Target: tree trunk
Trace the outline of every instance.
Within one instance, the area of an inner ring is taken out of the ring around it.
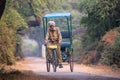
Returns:
[[[5,8],[6,0],[0,0],[0,18],[1,18]]]
[[[35,26],[33,27],[41,25],[40,24],[40,20],[35,13],[34,9],[32,5],[32,2],[34,1],[30,0],[30,2],[28,2],[28,4],[31,9],[31,11],[34,17],[35,17],[35,21],[32,21],[27,24],[29,25],[30,23],[30,26]],[[31,23],[32,23],[32,24],[31,25]]]

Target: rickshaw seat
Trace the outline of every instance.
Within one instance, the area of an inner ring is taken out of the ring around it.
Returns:
[[[65,39],[70,39],[70,33],[67,31],[61,31],[62,38]],[[61,47],[69,47],[70,45],[70,41],[66,42],[62,42],[61,44]]]
[[[66,38],[70,38],[70,33],[67,31],[61,31],[61,34],[63,39]]]
[[[61,47],[70,47],[70,42],[62,42],[61,45]]]

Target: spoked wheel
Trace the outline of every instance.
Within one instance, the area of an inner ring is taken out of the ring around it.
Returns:
[[[46,56],[46,64],[47,72],[50,72],[50,63],[49,58],[50,57]]]
[[[73,53],[73,51],[72,53],[69,60],[70,66],[71,73],[72,71],[73,73],[74,63]]]
[[[50,61],[46,62],[47,70],[47,72],[50,72],[50,62],[48,62]]]
[[[53,71],[56,72],[57,68],[57,67],[54,62],[52,63]]]
[[[54,49],[52,57],[52,63],[53,71],[56,72],[58,63],[56,52]]]

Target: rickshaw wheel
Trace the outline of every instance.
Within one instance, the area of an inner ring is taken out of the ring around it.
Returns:
[[[46,62],[47,68],[47,72],[50,72],[50,62]]]
[[[52,63],[53,71],[56,72],[57,70],[58,61],[57,58],[56,49],[54,52],[53,50],[52,59]]]
[[[73,72],[74,64],[73,52],[72,50],[72,52],[69,60],[70,65],[70,69],[72,73]]]
[[[53,71],[56,72],[57,67],[53,64],[52,63]]]
[[[46,62],[47,72],[50,72],[50,62],[46,56]]]

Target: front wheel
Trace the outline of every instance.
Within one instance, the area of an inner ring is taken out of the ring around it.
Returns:
[[[46,64],[47,72],[50,72],[50,63],[48,55],[46,58]]]
[[[72,71],[73,73],[74,63],[73,53],[73,51],[72,53],[69,60],[70,66],[71,73]]]
[[[53,70],[55,73],[57,69],[57,67],[54,63],[52,64]]]
[[[50,62],[46,62],[47,68],[47,72],[50,72]]]
[[[53,50],[52,59],[52,63],[53,71],[56,72],[58,63],[56,50]]]

